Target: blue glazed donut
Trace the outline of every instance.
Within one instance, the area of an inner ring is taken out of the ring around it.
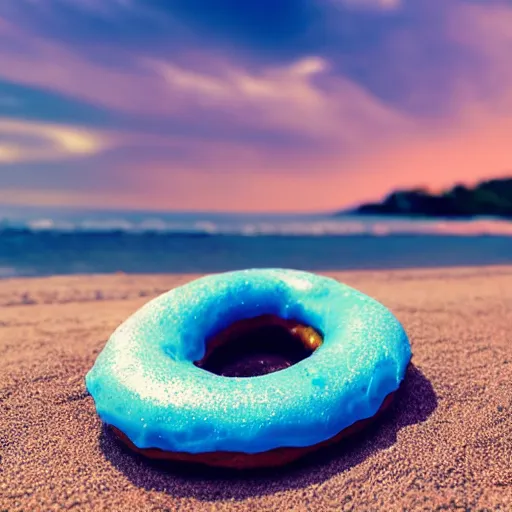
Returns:
[[[254,454],[287,447],[310,447],[326,441],[358,422],[372,417],[378,412],[387,396],[397,390],[404,377],[412,353],[406,332],[390,311],[370,297],[333,279],[300,271],[280,269],[254,269],[207,276],[172,290],[150,301],[118,327],[109,340],[86,377],[86,386],[93,398],[100,419],[121,433],[132,447],[139,450],[152,449],[168,453],[201,454],[209,452],[230,452]],[[194,365],[205,355],[205,341],[240,319],[254,318],[263,315],[270,315],[299,321],[323,334],[323,344],[307,358],[284,370],[250,378],[227,378],[204,370]]]

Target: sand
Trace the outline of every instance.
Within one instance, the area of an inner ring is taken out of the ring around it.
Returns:
[[[512,267],[345,273],[329,274],[381,300],[399,317],[411,337],[414,364],[393,407],[372,427],[336,447],[285,470],[241,475],[219,471],[201,471],[147,462],[123,448],[99,423],[92,399],[85,390],[84,377],[113,328],[151,297],[197,276],[94,276],[0,281],[0,510],[16,511],[77,510],[141,511],[152,510],[187,511],[217,510],[294,511],[356,510],[361,511],[470,510],[475,511],[512,510]]]

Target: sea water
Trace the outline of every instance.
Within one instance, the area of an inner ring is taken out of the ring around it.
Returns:
[[[417,219],[369,216],[320,214],[316,215],[276,215],[107,211],[89,211],[0,207],[0,277],[122,272],[133,273],[189,272],[194,273],[215,272],[253,267],[288,267],[315,271],[355,269],[512,264],[512,222],[494,219],[462,220]]]

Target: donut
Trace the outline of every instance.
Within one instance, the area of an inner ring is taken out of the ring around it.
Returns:
[[[403,381],[411,356],[409,340],[401,324],[387,308],[372,298],[331,278],[291,269],[250,269],[206,276],[174,289],[148,302],[115,330],[86,376],[86,388],[93,398],[99,418],[132,450],[148,457],[242,469],[283,465],[360,430],[385,410]],[[270,370],[250,373],[243,367],[223,373],[218,354],[223,350],[228,357],[250,346],[280,351],[286,344],[291,360]],[[280,337],[267,335],[280,330]]]

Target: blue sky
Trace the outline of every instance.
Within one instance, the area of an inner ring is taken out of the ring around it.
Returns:
[[[4,0],[0,5],[0,200],[1,204],[192,210],[306,211],[331,209],[380,196],[395,187],[425,185],[435,188],[507,173],[512,167],[507,134],[512,131],[512,1],[506,0],[288,0],[275,1],[199,0]]]

